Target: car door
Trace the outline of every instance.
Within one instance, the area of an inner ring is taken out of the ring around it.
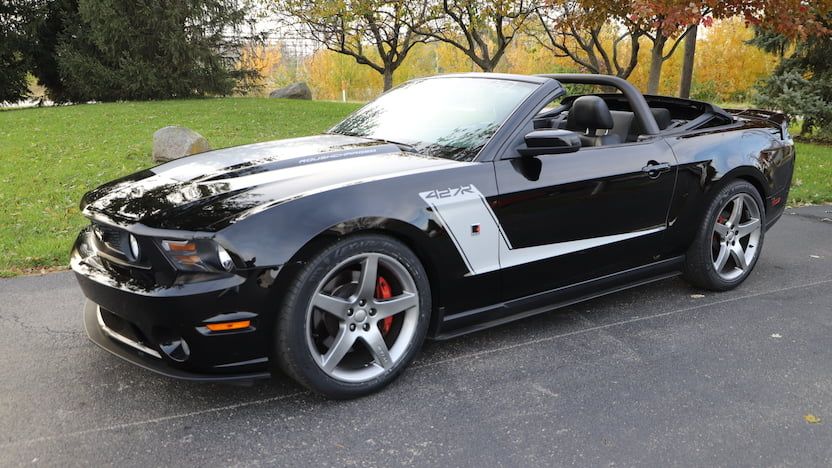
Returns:
[[[518,158],[513,150],[508,153],[512,158],[494,161],[498,195],[489,201],[501,229],[500,260],[504,299],[509,300],[613,274],[661,260],[661,241],[667,225],[667,215],[673,194],[676,174],[676,160],[668,144],[659,137],[646,141],[602,147],[587,147],[573,153]]]

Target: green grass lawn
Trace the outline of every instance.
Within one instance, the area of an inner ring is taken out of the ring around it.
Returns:
[[[832,202],[832,147],[803,143],[797,143],[796,147],[797,155],[797,163],[789,198],[789,204],[816,204]]]
[[[324,130],[355,109],[358,105],[327,102],[291,101],[248,98],[84,105],[50,108],[0,111],[0,253],[0,277],[66,265],[70,246],[78,231],[86,222],[78,213],[78,203],[83,193],[107,181],[153,165],[150,155],[153,132],[166,125],[184,125],[204,135],[215,148],[316,133]],[[794,204],[832,202],[832,148],[798,143],[798,165],[790,201]]]
[[[291,101],[248,98],[214,99],[85,105],[0,111],[0,260],[0,277],[67,264],[70,247],[79,229],[86,224],[78,209],[78,203],[83,193],[107,181],[153,165],[151,158],[152,135],[157,129],[169,125],[182,125],[201,133],[216,148],[316,133],[325,130],[355,109],[358,105],[327,102]]]

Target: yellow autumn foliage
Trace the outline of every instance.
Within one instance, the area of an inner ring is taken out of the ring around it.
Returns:
[[[695,58],[692,97],[723,102],[747,101],[754,85],[758,80],[770,74],[777,65],[778,59],[775,55],[767,53],[746,43],[755,36],[753,29],[747,26],[741,18],[732,18],[716,22],[709,28],[700,27]],[[680,45],[675,54],[664,64],[660,86],[660,94],[677,95],[679,87],[684,45]],[[639,65],[629,79],[641,89],[646,89],[648,79],[651,42],[643,40],[639,56]]]
[[[243,48],[238,64],[238,68],[256,71],[259,76],[249,79],[246,84],[251,87],[256,88],[258,92],[273,84],[273,77],[278,70],[281,64],[282,54],[279,45],[266,46],[268,45],[257,44]]]
[[[695,63],[694,79],[698,82],[712,82],[720,99],[724,101],[747,101],[750,90],[757,81],[771,74],[778,63],[778,57],[746,43],[754,37],[753,28],[745,26],[743,21],[738,18],[720,22],[715,25],[698,45]]]
[[[778,61],[777,57],[748,44],[754,33],[740,18],[716,21],[710,28],[700,27],[694,72],[693,98],[720,101],[747,101],[755,82],[771,73]],[[299,72],[291,71],[292,79],[308,81],[315,99],[330,100],[368,101],[382,92],[382,76],[369,67],[358,64],[352,57],[321,49],[303,60]],[[445,43],[416,44],[394,76],[394,85],[417,77],[448,73],[479,71],[478,67],[461,51]],[[527,74],[569,72],[582,72],[571,59],[554,57],[552,53],[528,35],[520,35],[510,44],[496,72]],[[660,94],[677,95],[684,47],[680,46],[672,58],[664,63],[660,90]],[[629,80],[642,90],[646,88],[649,66],[651,42],[642,38],[638,65]],[[282,68],[291,66],[281,61],[278,48],[275,60],[258,62],[259,70],[271,69],[270,77],[288,76]],[[622,62],[629,52],[624,45],[619,51]],[[602,40],[609,45],[613,39],[611,33]],[[279,85],[284,80],[272,78]],[[253,54],[258,58],[264,54]]]

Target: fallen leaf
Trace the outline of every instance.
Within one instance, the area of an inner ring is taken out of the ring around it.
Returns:
[[[782,335],[778,333],[775,333],[770,336],[773,338],[782,338]]]
[[[702,294],[693,294],[689,297],[696,299],[703,298],[706,296]]]
[[[817,259],[821,258],[820,256],[816,255],[810,255],[811,258]]]
[[[818,424],[822,421],[821,420],[820,418],[812,414],[805,414],[804,419],[807,423],[814,424]]]

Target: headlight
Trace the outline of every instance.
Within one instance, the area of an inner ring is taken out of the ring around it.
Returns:
[[[208,239],[196,239],[187,241],[167,240],[162,240],[161,245],[167,256],[179,270],[202,272],[231,271],[234,267],[234,262],[231,256],[222,246]]]

